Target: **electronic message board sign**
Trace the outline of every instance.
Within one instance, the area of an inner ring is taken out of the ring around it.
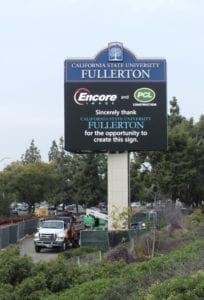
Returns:
[[[128,50],[124,48],[121,43],[110,43],[108,48],[101,51],[94,60],[84,59],[65,59],[65,149],[72,152],[115,152],[149,150],[167,150],[167,121],[166,86],[166,61],[149,59],[147,60],[139,60]]]

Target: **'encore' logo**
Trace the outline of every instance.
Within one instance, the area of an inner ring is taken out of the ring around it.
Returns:
[[[76,90],[74,94],[74,100],[76,104],[81,105],[87,104],[90,103],[92,104],[97,103],[103,103],[103,102],[107,104],[109,102],[113,103],[117,99],[117,95],[115,94],[95,94],[91,94],[91,92],[86,88],[80,88]]]
[[[141,88],[137,89],[134,93],[134,97],[137,101],[142,103],[146,103],[150,102],[154,100],[156,96],[155,92],[151,89],[149,88]]]

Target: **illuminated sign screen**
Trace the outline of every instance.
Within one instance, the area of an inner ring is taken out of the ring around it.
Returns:
[[[166,96],[166,62],[163,60],[158,61],[152,60],[145,61],[136,59],[131,53],[123,48],[120,44],[116,43],[116,46],[110,46],[99,54],[95,60],[65,60],[65,149],[72,152],[115,152],[149,150],[167,150],[167,119]]]

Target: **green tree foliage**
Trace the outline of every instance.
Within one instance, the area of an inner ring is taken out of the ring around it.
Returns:
[[[132,158],[130,162],[130,177],[131,197],[131,201],[147,201],[151,199],[151,173],[149,168],[149,164],[145,164],[144,165],[142,156],[137,153],[132,153]]]
[[[157,164],[156,171],[157,169],[156,176],[162,189],[171,196],[172,199],[180,198],[184,202],[189,205],[194,204],[198,205],[204,196],[204,191],[201,184],[202,180],[203,180],[202,167],[204,163],[204,151],[203,144],[200,139],[199,129],[202,123],[202,118],[195,126],[192,119],[189,120],[183,119],[174,126],[169,128],[169,146],[168,151],[162,155],[162,160],[156,163]]]
[[[193,137],[189,135],[190,130],[192,130],[192,126],[191,121],[183,120],[182,121],[169,130],[169,144],[168,151],[163,153],[160,158],[160,160],[154,161],[154,156],[152,161],[153,167],[153,177],[156,184],[161,189],[159,190],[168,196],[173,200],[177,200],[175,199],[178,198],[187,202],[186,193],[193,176],[195,176],[196,170],[195,166],[193,162],[194,151],[194,142]]]
[[[203,167],[204,163],[204,118],[202,115],[198,123],[194,124],[193,119],[188,120],[181,116],[179,107],[176,99],[174,96],[170,103],[170,114],[168,117],[168,150],[161,152],[157,151],[138,153],[137,158],[133,165],[133,176],[136,176],[136,180],[132,181],[132,190],[140,191],[141,186],[149,187],[148,184],[150,181],[152,186],[157,186],[157,192],[161,197],[170,198],[175,201],[178,198],[188,205],[199,205],[204,197],[203,179],[204,169]],[[140,163],[145,162],[149,162],[151,166],[151,171],[148,171],[142,179],[142,182],[138,188],[136,182],[140,183],[141,175],[139,169],[136,173],[138,166],[137,161]]]
[[[52,192],[60,182],[61,178],[59,174],[55,172],[55,164],[50,162],[50,164],[39,161],[34,163],[26,164],[13,164],[6,168],[4,172],[5,176],[8,176],[10,183],[10,187],[16,194],[19,202],[24,202],[28,204],[31,212],[31,207],[34,208],[35,204],[40,202],[46,199]]]
[[[6,192],[6,186],[7,184],[6,179],[2,171],[0,174],[0,215],[9,215],[10,213],[10,208],[11,200],[9,198],[8,194]]]
[[[36,146],[35,147],[34,139],[32,139],[30,146],[26,151],[21,157],[22,163],[25,164],[33,163],[37,162],[41,160],[41,157],[40,152]]]
[[[104,186],[104,182],[106,178],[104,171],[104,165],[105,161],[101,155],[95,154],[87,154],[79,155],[79,154],[74,156],[73,160],[75,168],[75,171],[72,175],[71,186],[73,193],[73,199],[78,203],[85,204],[88,206],[92,206],[96,204],[101,201],[105,201],[106,197],[104,194],[105,190]]]
[[[13,172],[16,173],[18,169],[18,166],[22,164],[19,162],[13,162],[11,165],[6,168],[5,169],[4,171],[0,172],[0,215],[9,215],[10,213],[10,207],[11,203],[17,201],[18,197],[17,196],[17,192],[14,187],[12,183],[12,176]],[[10,171],[12,169],[14,170],[11,172]]]
[[[197,205],[198,205],[203,201],[204,197],[204,184],[203,186],[204,178],[204,117],[202,114],[199,121],[195,124],[194,129],[194,138],[195,144],[193,160],[196,169],[196,173],[189,187],[191,195],[192,193],[193,195],[193,202]]]
[[[48,153],[48,157],[49,161],[58,160],[60,154],[58,146],[55,140],[53,140],[52,144]]]
[[[54,140],[49,152],[49,160],[54,160],[56,163],[56,171],[61,175],[63,179],[60,184],[59,189],[53,196],[53,203],[65,203],[63,204],[71,203],[91,205],[98,203],[98,201],[102,201],[106,200],[107,181],[107,174],[106,159],[105,155],[101,154],[72,154],[64,150],[64,141],[62,136],[59,141],[59,146]]]
[[[177,99],[176,97],[173,97],[171,101],[170,99],[170,113],[168,121],[169,128],[170,126],[171,128],[180,123],[181,123],[184,118],[180,114],[180,110]]]
[[[72,202],[73,192],[72,193],[71,182],[72,174],[75,173],[75,167],[73,164],[73,155],[68,152],[65,151],[64,146],[64,141],[62,137],[61,137],[58,145],[54,140],[52,143],[50,150],[48,154],[49,161],[51,161],[55,163],[55,172],[61,177],[61,181],[54,191],[53,190],[52,196],[50,193],[49,202],[55,205],[59,205],[57,204],[63,203],[64,205]]]
[[[4,171],[0,173],[0,204],[1,214],[8,214],[10,207],[10,203],[14,201],[24,202],[28,203],[30,210],[34,207],[36,203],[46,200],[51,204],[56,206],[61,203],[65,204],[72,203],[85,204],[89,206],[97,204],[100,201],[106,201],[107,178],[106,173],[106,159],[105,155],[99,154],[93,154],[86,155],[72,154],[64,150],[64,143],[63,138],[60,138],[59,145],[54,141],[53,142],[49,154],[49,163],[45,163],[36,159],[34,162],[29,162],[28,156],[21,162],[15,162],[6,167]],[[34,141],[31,148],[34,148]]]

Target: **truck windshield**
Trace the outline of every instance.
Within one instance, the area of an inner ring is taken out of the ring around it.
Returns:
[[[43,228],[47,228],[60,229],[64,228],[64,224],[63,222],[55,221],[45,221],[47,222],[43,222],[41,227]]]

